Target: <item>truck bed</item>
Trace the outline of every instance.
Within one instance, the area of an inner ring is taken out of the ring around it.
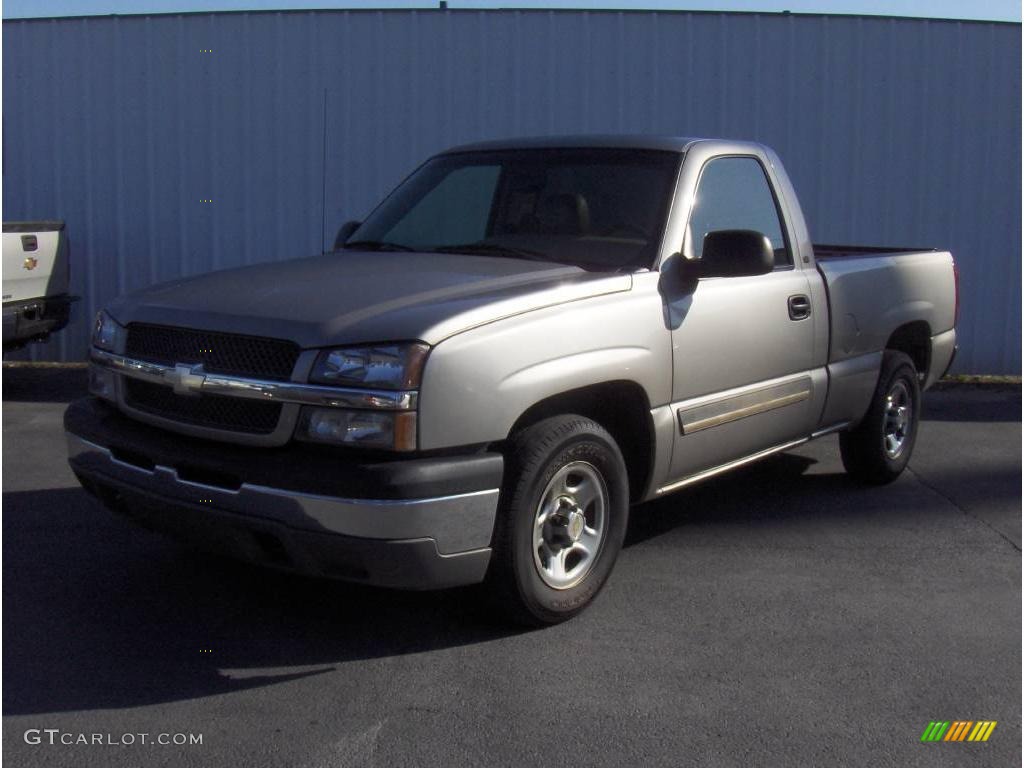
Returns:
[[[815,246],[818,270],[826,285],[830,309],[830,364],[872,353],[885,348],[892,330],[913,323],[920,323],[923,330],[932,338],[950,331],[955,325],[956,307],[955,270],[950,252],[931,249],[910,250],[854,246]],[[941,374],[947,361],[934,360],[939,371],[929,371],[929,380]]]

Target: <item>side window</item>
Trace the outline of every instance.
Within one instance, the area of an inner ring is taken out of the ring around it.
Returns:
[[[474,242],[483,239],[501,167],[494,166],[470,166],[457,169],[447,175],[397,224],[386,235],[384,239],[414,246],[428,243],[432,245],[454,245]]]
[[[702,171],[690,220],[688,232],[695,257],[701,258],[704,237],[708,232],[736,229],[759,231],[768,237],[774,250],[776,268],[790,266],[792,260],[783,232],[782,225],[776,203],[763,168],[757,159],[750,157],[724,157],[710,161]]]

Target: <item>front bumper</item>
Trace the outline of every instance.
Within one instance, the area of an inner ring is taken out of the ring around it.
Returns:
[[[3,305],[3,328],[2,343],[5,348],[18,347],[32,341],[42,341],[51,334],[62,329],[67,325],[70,315],[70,306],[75,298],[65,295],[61,295],[22,301],[8,302]]]
[[[209,549],[265,565],[312,574],[406,589],[430,589],[480,582],[486,573],[502,471],[502,456],[488,453],[423,459],[356,461],[347,453],[315,446],[294,445],[271,449],[233,446],[173,434],[128,419],[100,400],[89,398],[71,404],[65,414],[70,466],[84,486],[110,508],[143,525]]]

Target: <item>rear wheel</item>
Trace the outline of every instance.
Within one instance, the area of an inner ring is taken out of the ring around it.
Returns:
[[[840,446],[843,463],[848,473],[856,479],[869,484],[885,484],[893,481],[901,474],[909,461],[917,436],[921,400],[919,380],[912,361],[906,354],[888,349],[884,354],[879,380],[869,410],[863,421],[855,429],[840,434]]]
[[[625,463],[612,436],[598,424],[582,416],[567,415],[544,419],[513,437],[506,461],[506,476],[493,543],[494,553],[487,581],[492,604],[504,616],[526,625],[554,624],[576,615],[596,596],[608,578],[623,542],[628,518],[628,482]]]

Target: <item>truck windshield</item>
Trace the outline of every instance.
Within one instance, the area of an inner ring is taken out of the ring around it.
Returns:
[[[593,148],[582,149],[533,149],[455,153],[438,156],[427,162],[402,183],[348,239],[344,248],[483,254],[572,264],[597,271],[653,266],[681,156],[674,152]]]

